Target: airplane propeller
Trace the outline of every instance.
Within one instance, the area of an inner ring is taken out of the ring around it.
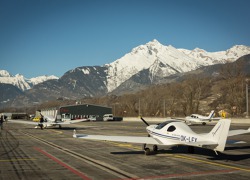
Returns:
[[[150,154],[150,150],[151,149],[147,148],[147,144],[142,144],[142,150],[144,150],[146,155],[149,155]],[[148,126],[149,126],[148,122],[145,120],[140,116],[140,118],[144,123],[145,124]],[[149,137],[150,137],[149,133],[148,136]],[[157,146],[156,147],[157,149]]]
[[[140,119],[148,126],[150,125],[145,121],[147,120],[144,120],[140,115]]]

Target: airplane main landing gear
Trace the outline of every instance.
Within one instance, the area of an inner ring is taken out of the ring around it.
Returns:
[[[145,148],[144,150],[145,152],[146,157],[147,156],[152,154],[152,153],[149,148]]]
[[[145,155],[149,155],[156,154],[158,150],[158,146],[156,145],[154,145],[152,150],[154,151],[149,150],[151,149],[147,147],[146,148],[146,144],[143,144],[143,149],[145,153]]]
[[[158,151],[158,146],[156,145],[153,146],[153,151],[156,152]]]
[[[40,125],[41,130],[45,129],[44,128],[43,124],[40,124]]]

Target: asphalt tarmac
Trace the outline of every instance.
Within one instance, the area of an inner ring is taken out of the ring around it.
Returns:
[[[0,134],[0,179],[23,180],[29,179],[44,180],[50,179],[57,180],[71,179],[100,180],[107,180],[150,179],[204,179],[202,180],[211,179],[250,179],[250,134],[239,135],[231,137],[230,139],[246,141],[248,143],[235,145],[227,147],[224,152],[217,155],[211,150],[195,148],[195,154],[189,154],[186,146],[160,147],[158,154],[146,156],[142,150],[141,145],[101,141],[94,141],[72,138],[73,130],[76,129],[77,133],[90,134],[117,135],[148,136],[145,130],[145,125],[141,122],[126,122],[84,122],[66,126],[61,129],[58,128],[36,129],[31,125],[18,124],[10,123],[4,124],[4,128]],[[198,133],[204,133],[208,132],[212,129],[213,125],[192,125],[191,128]],[[244,124],[232,124],[230,129],[247,129],[250,125]]]

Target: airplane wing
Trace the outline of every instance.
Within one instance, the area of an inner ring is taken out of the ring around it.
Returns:
[[[249,130],[238,129],[240,130],[230,130],[228,134],[228,136],[233,136],[243,134],[250,133],[250,128],[247,129]]]
[[[189,121],[185,118],[177,118],[171,117],[172,120],[181,121],[179,122],[184,122]]]
[[[170,145],[168,146],[181,144],[184,145],[200,147],[204,147],[208,146],[212,148],[212,147],[216,147],[218,144],[209,141],[199,142],[186,142],[174,143],[164,144],[158,140],[153,138],[154,137],[147,137],[129,136],[114,136],[96,135],[79,134],[75,134],[75,132],[74,131],[73,137],[75,138],[79,138],[93,140],[112,141],[116,142],[133,143],[143,144],[160,145]]]
[[[96,135],[78,134],[76,134],[74,133],[73,137],[76,138],[88,139],[93,140],[111,141],[118,142],[130,143],[147,144],[160,145],[164,145],[161,142],[151,137],[147,137],[129,136],[114,136]]]
[[[30,121],[20,120],[8,120],[8,122],[15,123],[24,124],[28,124],[37,126],[41,124],[45,125],[46,126],[52,125],[55,123],[46,122],[42,122],[44,123]]]
[[[217,117],[215,118],[211,118],[211,120],[219,121],[219,120],[223,118]]]
[[[61,121],[50,123],[48,123],[54,125],[58,124],[59,125],[72,124],[81,122],[88,121],[87,119],[76,119],[78,120],[65,121]]]
[[[171,119],[176,120],[182,121],[186,121],[186,119],[184,118],[179,118],[171,117]]]
[[[7,122],[15,123],[26,124],[37,125],[40,123],[38,122],[29,121],[21,120],[8,120]]]

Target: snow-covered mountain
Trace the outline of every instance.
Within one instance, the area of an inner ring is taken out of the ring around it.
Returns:
[[[43,82],[54,79],[60,79],[56,76],[52,75],[48,76],[49,75],[42,75],[44,76],[40,76],[33,78],[32,78],[28,80],[32,85],[36,85]]]
[[[107,72],[108,76],[107,81],[107,88],[109,92],[113,91],[115,89],[124,82],[134,75],[145,69],[149,69],[152,82],[155,76],[165,77],[176,73],[185,72],[191,71],[203,66],[205,66],[222,63],[230,62],[234,61],[243,55],[250,54],[250,47],[239,45],[233,47],[228,50],[224,51],[216,52],[208,52],[204,50],[197,48],[193,50],[177,49],[170,45],[169,46],[165,46],[160,43],[156,40],[154,40],[144,45],[141,45],[135,48],[129,53],[117,60],[109,64],[104,65],[108,68]]]
[[[245,46],[241,45],[236,45],[231,48],[225,51],[212,52],[208,52],[202,49],[196,48],[194,50],[178,49],[190,57],[194,59],[196,59],[200,61],[205,61],[214,64],[223,63],[232,62],[241,57],[244,55],[249,54],[250,47]]]
[[[25,97],[31,102],[42,102],[48,100],[56,99],[62,97],[66,99],[75,99],[87,97],[100,96],[110,93],[118,94],[126,91],[137,90],[141,87],[162,82],[164,82],[164,78],[174,74],[183,73],[197,69],[201,67],[217,64],[222,64],[228,62],[233,62],[243,55],[250,54],[250,47],[239,45],[234,46],[228,50],[216,52],[210,52],[197,48],[193,50],[178,49],[170,45],[166,46],[155,40],[154,40],[134,48],[122,57],[109,64],[106,64],[102,66],[89,66],[77,67],[66,72],[62,77],[58,78],[54,76],[44,76],[28,79],[19,74],[14,76],[10,75],[7,71],[0,70],[0,83],[11,84],[24,91]],[[15,101],[20,103],[25,102],[19,96],[19,100]]]
[[[46,75],[33,78],[29,79],[25,78],[23,75],[19,74],[15,75],[16,76],[11,75],[8,71],[4,70],[0,70],[0,83],[9,84],[11,84],[17,87],[23,91],[27,90],[31,88],[35,85],[51,79],[58,79],[58,77],[51,75],[53,76],[48,76]]]

